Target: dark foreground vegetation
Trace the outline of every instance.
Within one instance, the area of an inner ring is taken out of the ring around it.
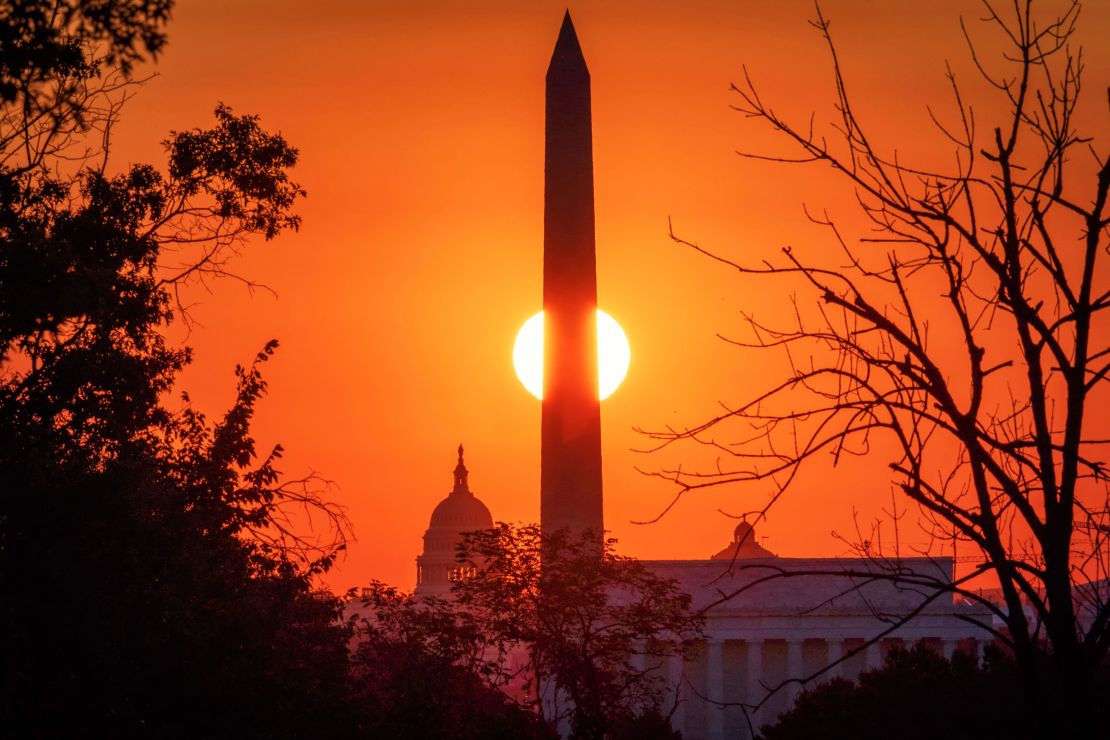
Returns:
[[[882,668],[861,674],[855,682],[837,677],[801,694],[792,708],[776,722],[761,729],[762,740],[925,740],[941,737],[951,740],[981,740],[985,738],[1005,738],[1009,740],[1032,740],[1043,737],[1037,725],[1038,711],[1015,700],[1021,696],[1020,674],[1012,657],[991,646],[981,660],[967,653],[957,651],[949,661],[921,643],[910,648],[893,650]],[[1110,670],[1102,669],[1096,690],[1104,696],[1110,695]],[[1096,721],[1103,727],[1109,718],[1105,704],[1097,709]]]
[[[314,587],[313,576],[330,566],[336,549],[293,538],[282,511],[292,500],[311,504],[326,516],[336,512],[316,497],[311,484],[279,481],[280,447],[259,454],[248,430],[255,404],[267,389],[259,371],[277,345],[267,345],[248,366],[236,368],[238,397],[223,417],[210,421],[183,400],[168,402],[166,396],[190,351],[168,344],[161,331],[180,314],[175,299],[191,281],[218,276],[230,250],[249,237],[270,238],[300,223],[292,209],[303,191],[288,177],[298,152],[255,120],[219,105],[211,128],[168,133],[161,164],[118,167],[108,157],[112,123],[133,86],[132,71],[163,47],[170,3],[157,0],[42,2],[5,3],[0,12],[0,602],[0,735],[7,737],[331,737],[348,730],[347,636],[337,598]]]

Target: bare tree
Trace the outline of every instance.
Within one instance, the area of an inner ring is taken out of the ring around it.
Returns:
[[[778,114],[745,73],[735,109],[772,127],[795,150],[791,155],[748,153],[751,158],[831,167],[870,223],[870,233],[854,239],[828,214],[806,214],[829,233],[839,265],[818,264],[785,247],[779,259],[752,265],[712,252],[672,233],[672,238],[750,277],[786,281],[800,290],[792,323],[773,327],[747,315],[751,338],[737,343],[743,348],[786,352],[791,371],[775,385],[695,427],[650,433],[660,447],[686,441],[714,446],[729,463],[707,472],[664,470],[656,474],[679,484],[679,494],[722,484],[762,482],[773,485],[770,507],[790,487],[802,465],[872,450],[893,450],[887,460],[895,488],[917,507],[920,525],[932,542],[965,543],[982,555],[977,566],[953,582],[939,577],[932,586],[984,604],[1005,628],[985,624],[1015,654],[1028,692],[1037,697],[1046,731],[1064,734],[1089,731],[1094,677],[1110,646],[1108,571],[1110,520],[1103,440],[1091,431],[1091,412],[1106,400],[1110,350],[1105,324],[1110,292],[1102,260],[1107,250],[1110,162],[1076,126],[1084,57],[1070,42],[1081,11],[1077,1],[1052,20],[1038,19],[1029,0],[1016,0],[1006,13],[984,1],[986,20],[1007,45],[1000,58],[986,58],[961,23],[977,71],[1005,106],[1006,115],[984,133],[951,68],[948,73],[957,113],[954,126],[928,113],[955,153],[951,163],[909,164],[876,143],[853,107],[829,25],[819,6],[814,24],[832,56],[837,117],[827,138],[809,121],[798,124]],[[860,552],[874,558],[897,557],[897,551],[860,538]],[[973,584],[995,579],[1002,598],[988,600]],[[943,347],[929,338],[931,326],[960,337]]]

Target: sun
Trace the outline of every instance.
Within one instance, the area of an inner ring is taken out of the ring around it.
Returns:
[[[619,386],[627,375],[631,356],[630,345],[624,332],[615,319],[598,308],[597,319],[599,390],[599,400],[607,399]],[[526,389],[538,399],[542,399],[543,379],[544,312],[540,311],[528,319],[517,333],[513,351],[513,363],[518,377]]]

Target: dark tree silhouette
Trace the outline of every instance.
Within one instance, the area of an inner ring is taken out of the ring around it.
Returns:
[[[513,526],[501,523],[495,529],[465,534],[458,558],[468,576],[457,581],[453,590],[457,602],[489,634],[493,651],[500,655],[518,654],[517,674],[523,691],[539,714],[554,725],[567,718],[573,738],[601,740],[623,730],[667,727],[665,723],[653,723],[665,701],[659,670],[665,657],[683,653],[688,642],[701,635],[701,619],[690,611],[690,599],[673,580],[659,577],[636,560],[614,554],[615,540],[607,539],[599,558],[596,533],[563,530],[544,536],[538,525]],[[645,655],[644,665],[633,665],[633,654]]]
[[[301,540],[285,515],[285,507],[304,505],[342,526],[341,512],[324,504],[313,481],[282,482],[277,468],[280,446],[259,457],[248,424],[265,387],[259,369],[277,345],[270,343],[249,367],[237,368],[238,395],[231,409],[214,424],[189,406],[161,403],[190,352],[167,342],[160,331],[178,314],[174,292],[191,281],[221,274],[240,241],[255,235],[269,238],[300,223],[291,207],[303,191],[288,177],[297,151],[249,117],[218,106],[214,127],[171,134],[165,143],[167,165],[110,169],[110,127],[133,87],[132,70],[162,47],[171,3],[157,0],[42,0],[8,3],[0,12],[0,589],[0,733],[6,737],[148,736],[153,737],[330,737],[356,726],[347,691],[347,637],[336,598],[315,588],[312,576],[330,565],[340,542]]]
[[[412,738],[491,738],[531,738],[552,740],[558,736],[529,708],[520,706],[502,690],[510,672],[480,623],[469,612],[437,598],[415,599],[381,583],[373,583],[361,601],[370,614],[358,623],[356,631],[357,646],[353,658],[354,692],[358,702],[366,708],[367,727],[375,737]]]
[[[791,370],[780,382],[695,427],[653,435],[663,445],[689,441],[715,446],[730,463],[710,472],[660,471],[686,491],[724,484],[766,482],[773,487],[772,503],[789,488],[800,467],[819,459],[893,449],[888,460],[896,489],[918,508],[918,523],[936,547],[957,542],[983,559],[953,584],[914,577],[914,588],[955,593],[986,606],[1003,627],[985,624],[1016,656],[1028,702],[1041,709],[1042,732],[1053,737],[1091,736],[1094,676],[1110,645],[1110,591],[1107,587],[1110,522],[1102,436],[1091,413],[1106,403],[1110,360],[1106,321],[1110,292],[1105,280],[1110,162],[1076,126],[1083,68],[1081,52],[1069,44],[1080,13],[1075,2],[1059,18],[1039,19],[1028,0],[1020,0],[1005,14],[984,1],[987,26],[997,32],[989,59],[968,40],[975,66],[1007,113],[985,131],[951,71],[956,116],[949,125],[929,109],[942,137],[956,151],[951,163],[911,164],[879,144],[853,106],[828,25],[819,7],[815,24],[831,53],[838,118],[828,139],[810,120],[797,124],[783,118],[748,79],[735,87],[738,110],[781,133],[791,153],[748,154],[755,159],[828,166],[854,194],[871,231],[855,240],[827,214],[809,216],[828,231],[832,248],[816,258],[785,247],[779,260],[749,265],[673,237],[748,277],[785,281],[799,291],[794,324],[768,326],[750,317],[751,339],[737,343],[746,348],[787,352]],[[889,576],[898,580],[898,542],[868,536],[857,543],[861,554],[889,565]],[[1002,603],[992,602],[967,583],[984,575],[999,584]]]
[[[1037,738],[1039,732],[1027,713],[1012,700],[1021,690],[1014,660],[995,649],[987,650],[982,664],[971,654],[957,650],[950,662],[922,643],[909,648],[892,650],[883,667],[862,673],[856,682],[837,678],[803,692],[790,710],[760,731],[763,740],[882,740],[894,737],[904,740],[921,740],[938,737],[961,740],[997,737],[1018,740]],[[1106,670],[1100,674],[1100,683],[1106,684]]]

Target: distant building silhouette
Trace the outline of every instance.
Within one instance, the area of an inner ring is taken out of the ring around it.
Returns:
[[[417,581],[415,595],[449,597],[452,582],[462,575],[455,557],[456,547],[461,540],[463,532],[483,530],[493,527],[493,520],[488,508],[470,491],[468,483],[468,472],[463,459],[463,445],[458,446],[458,460],[454,472],[454,485],[450,493],[434,509],[424,536],[424,551],[417,559]]]
[[[774,554],[757,543],[753,525],[745,520],[738,523],[734,530],[733,542],[723,550],[713,555],[711,559],[718,560],[729,560],[776,557]]]

